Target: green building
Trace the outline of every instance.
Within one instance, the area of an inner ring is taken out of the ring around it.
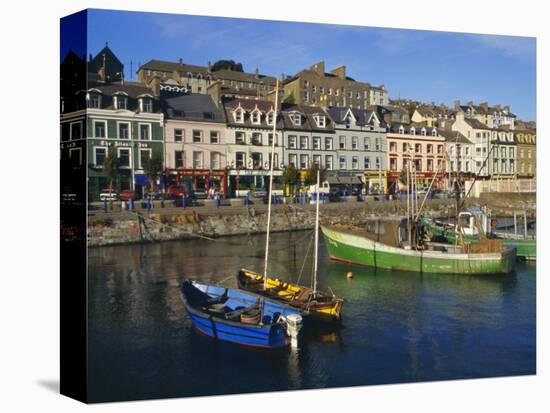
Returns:
[[[87,145],[86,158],[88,177],[88,202],[98,201],[100,192],[108,187],[109,179],[102,169],[110,148],[114,148],[118,157],[118,175],[115,180],[114,186],[117,191],[130,189],[135,190],[138,199],[142,197],[149,180],[144,173],[143,166],[146,158],[156,153],[159,157],[164,158],[163,131],[163,116],[159,101],[152,93],[150,89],[137,84],[121,81],[114,83],[88,82],[86,93],[86,139]]]

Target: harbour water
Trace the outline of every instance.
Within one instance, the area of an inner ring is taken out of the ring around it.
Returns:
[[[265,351],[217,342],[194,331],[180,299],[179,284],[187,277],[236,287],[235,274],[240,267],[263,270],[265,235],[220,238],[215,241],[201,240],[96,248],[90,249],[88,282],[89,346],[89,397],[96,402],[121,400],[210,395],[440,380],[536,374],[536,286],[535,263],[518,263],[516,272],[506,276],[464,276],[434,275],[381,271],[329,261],[321,237],[319,285],[324,289],[328,286],[345,301],[342,328],[310,331],[304,337],[297,350]],[[307,256],[301,281],[309,284],[311,272],[312,231],[271,234],[270,261],[271,272],[282,277],[289,273],[295,281]],[[345,278],[350,270],[354,279]]]

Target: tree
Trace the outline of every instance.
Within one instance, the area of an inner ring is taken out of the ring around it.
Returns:
[[[119,160],[116,149],[115,147],[109,147],[108,152],[103,164],[103,171],[107,176],[110,182],[109,187],[109,197],[111,204],[112,208],[112,200],[111,193],[112,195],[113,184],[118,176]]]
[[[326,176],[326,168],[323,167],[318,165],[317,163],[313,163],[308,169],[306,173],[305,179],[304,181],[305,185],[316,185],[317,181],[317,172],[319,169],[320,175],[320,183],[324,181]]]
[[[291,92],[283,101],[283,103],[290,104],[295,104],[295,98],[293,92]]]
[[[299,172],[297,168],[293,165],[292,164],[290,165],[284,169],[281,179],[282,184],[286,187],[288,185],[290,188],[290,193],[294,194],[294,189],[297,184],[298,184],[299,180]]]
[[[145,175],[147,176],[151,185],[151,192],[154,192],[156,179],[158,180],[162,172],[163,163],[163,159],[157,152],[153,152],[152,156],[146,158],[143,163],[143,167]]]
[[[211,70],[214,71],[222,70],[223,69],[230,70],[238,72],[243,72],[243,67],[241,63],[236,63],[235,61],[231,60],[220,60],[215,62],[212,66]]]

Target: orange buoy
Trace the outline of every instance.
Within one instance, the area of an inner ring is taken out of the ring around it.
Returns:
[[[348,272],[346,276],[348,278],[346,279],[351,279],[353,278],[353,274],[350,270],[350,272]]]

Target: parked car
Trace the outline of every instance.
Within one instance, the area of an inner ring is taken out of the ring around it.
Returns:
[[[180,198],[186,193],[185,188],[181,185],[172,185],[167,188],[166,193],[166,197],[171,199],[176,198]]]
[[[441,189],[433,189],[431,192],[430,196],[431,198],[440,199],[448,199],[450,196],[449,191]]]
[[[122,201],[126,202],[127,201],[130,199],[136,200],[136,192],[131,190],[124,190],[120,192],[119,196],[119,200]]]
[[[111,190],[108,188],[104,188],[100,193],[99,198],[102,202],[106,200],[110,201],[114,201],[118,200],[119,195],[118,194],[115,190]]]

